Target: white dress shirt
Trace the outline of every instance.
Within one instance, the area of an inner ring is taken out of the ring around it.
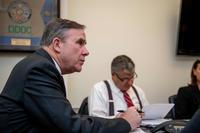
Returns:
[[[62,76],[61,72],[61,68],[60,67],[54,58],[51,57],[57,69]]]
[[[116,116],[119,112],[116,111],[121,110],[127,110],[127,105],[122,92],[121,92],[119,88],[118,89],[112,80],[107,80],[109,83],[112,93],[114,104],[114,116],[109,116],[109,100],[107,88],[105,83],[103,82],[105,81],[101,81],[95,84],[91,90],[91,94],[90,94],[88,102],[89,102],[89,114],[92,116],[94,116],[108,118],[112,118]],[[135,93],[131,87],[127,92],[129,95],[135,107],[140,110],[139,100],[138,99]],[[143,106],[149,104],[144,93],[142,89],[137,86],[133,85],[136,89],[141,100]]]

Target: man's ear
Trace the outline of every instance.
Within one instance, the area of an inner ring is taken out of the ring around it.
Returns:
[[[61,47],[62,44],[60,39],[56,37],[54,38],[53,38],[52,42],[53,46],[52,44],[54,50],[59,53],[60,53],[61,49],[62,45]]]
[[[112,77],[115,73],[113,72],[111,72]]]

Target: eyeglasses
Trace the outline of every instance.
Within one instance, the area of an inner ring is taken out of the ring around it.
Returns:
[[[121,82],[128,81],[132,80],[138,77],[136,73],[134,73],[134,75],[129,78],[125,77],[126,78],[122,78],[116,73],[115,73],[117,77]]]

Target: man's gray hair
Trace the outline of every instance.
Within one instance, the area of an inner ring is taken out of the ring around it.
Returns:
[[[115,73],[117,73],[122,70],[127,70],[132,73],[133,73],[135,69],[135,65],[131,58],[127,57],[129,56],[124,55],[120,55],[116,57],[112,60],[111,66],[111,70],[112,74]]]
[[[59,18],[55,19],[49,22],[46,27],[43,33],[42,38],[40,44],[42,46],[49,46],[51,43],[53,39],[53,38],[57,37],[63,41],[64,43],[65,37],[65,31],[68,31],[70,29],[85,29],[85,26],[78,23],[77,22],[65,19],[64,19]]]

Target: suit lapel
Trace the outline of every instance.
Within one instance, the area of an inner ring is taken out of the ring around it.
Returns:
[[[41,48],[39,49],[34,53],[44,57],[52,63],[55,67],[57,71],[56,74],[58,75],[60,86],[61,84],[61,90],[63,91],[65,98],[66,96],[66,90],[64,80],[62,76],[61,74],[60,76],[60,74],[56,67],[52,58],[51,57],[44,49]]]

